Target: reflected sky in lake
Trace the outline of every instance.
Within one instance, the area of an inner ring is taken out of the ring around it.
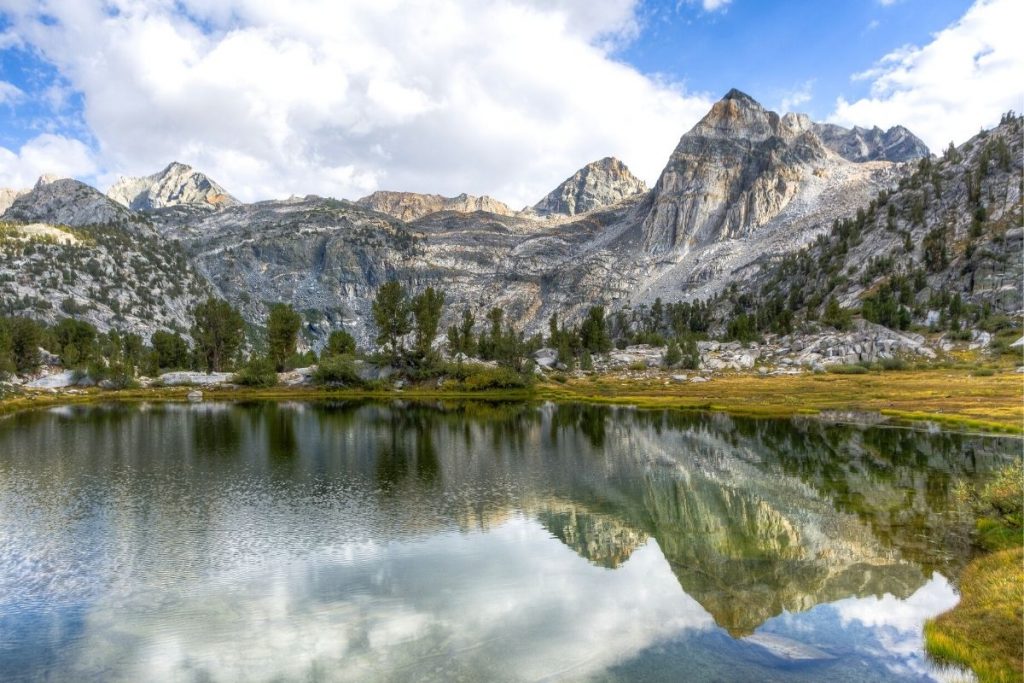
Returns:
[[[956,480],[982,478],[1019,452],[1019,441],[876,427],[856,428],[813,421],[762,421],[605,407],[478,404],[259,404],[68,408],[15,415],[0,422],[0,672],[5,680],[254,680],[681,680],[940,680],[952,674],[936,669],[921,651],[921,624],[957,603],[952,580],[970,557],[970,520],[951,495]]]

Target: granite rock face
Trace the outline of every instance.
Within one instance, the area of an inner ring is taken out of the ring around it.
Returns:
[[[29,191],[28,189],[18,190],[7,188],[0,188],[0,216],[13,204],[15,200]]]
[[[3,214],[2,219],[10,221],[33,222],[40,221],[53,224],[66,225],[73,227],[94,224],[126,223],[134,219],[135,214],[111,200],[94,188],[79,181],[68,178],[53,180],[43,176],[31,191],[19,196]]]
[[[222,187],[204,174],[187,165],[177,162],[173,162],[160,172],[144,177],[122,177],[108,190],[107,195],[118,203],[135,211],[145,211],[174,206],[186,205],[213,210],[236,205],[240,203]]]
[[[440,195],[405,192],[377,191],[354,202],[359,206],[382,213],[402,221],[411,221],[433,213],[448,211],[463,213],[483,212],[505,216],[516,213],[505,204],[488,196],[474,196],[463,193],[454,197],[445,197]]]
[[[894,126],[885,131],[876,126],[869,129],[855,126],[852,130],[834,124],[822,123],[813,123],[813,130],[827,147],[847,160],[858,162],[882,160],[896,162],[912,161],[929,157],[931,153],[925,143],[903,126]]]
[[[653,189],[652,208],[643,225],[644,246],[651,253],[686,250],[731,238],[746,236],[778,215],[797,195],[804,177],[827,164],[831,155],[815,134],[796,117],[782,117],[765,109],[749,96],[733,89],[692,129],[683,136]]]
[[[614,157],[607,157],[586,165],[564,181],[550,193],[531,208],[539,216],[558,215],[573,216],[615,204],[627,197],[647,191],[647,186],[643,181],[635,177],[623,163]]]

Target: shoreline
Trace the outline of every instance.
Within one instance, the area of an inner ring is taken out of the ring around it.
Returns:
[[[935,423],[944,429],[1016,435],[1024,434],[1024,377],[1013,372],[980,377],[961,370],[938,369],[871,373],[860,375],[816,374],[765,376],[742,373],[721,375],[703,383],[674,382],[669,374],[639,378],[617,375],[589,375],[560,382],[545,381],[525,389],[467,391],[463,389],[416,385],[400,389],[339,388],[312,386],[239,387],[230,385],[157,387],[117,390],[85,389],[26,391],[0,399],[0,416],[34,408],[106,402],[186,402],[190,391],[201,390],[204,400],[231,401],[260,400],[424,400],[545,401],[630,406],[642,409],[667,409],[725,413],[742,417],[789,418],[800,416],[849,416],[851,422],[861,417],[904,424]]]

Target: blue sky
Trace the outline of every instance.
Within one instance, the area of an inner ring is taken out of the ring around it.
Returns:
[[[811,100],[798,104],[798,109],[822,120],[831,113],[840,94],[851,100],[868,94],[869,82],[850,80],[853,74],[864,72],[883,56],[906,44],[925,44],[931,35],[959,19],[972,3],[962,0],[902,0],[885,4],[876,0],[853,1],[805,0],[736,0],[717,11],[705,11],[699,3],[682,3],[677,0],[646,1],[640,13],[642,34],[618,53],[620,58],[645,72],[683,81],[690,89],[722,94],[732,86],[750,94],[772,109],[800,92],[808,93]]]
[[[388,0],[111,0],[0,0],[0,187],[26,187],[42,172],[77,177],[104,189],[120,175],[152,174],[174,159],[198,167],[245,201],[307,193],[354,198],[378,189],[493,195],[517,207],[535,201],[581,165],[607,155],[617,156],[652,184],[678,140],[723,93],[736,86],[772,109],[791,109],[843,125],[906,125],[936,149],[995,123],[1005,109],[1024,109],[1024,43],[1017,34],[1024,23],[1024,2],[1017,0],[848,0],[840,2],[736,0]]]

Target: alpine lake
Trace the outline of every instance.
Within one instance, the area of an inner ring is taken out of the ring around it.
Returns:
[[[957,503],[957,482],[981,483],[1021,453],[1021,440],[888,425],[851,425],[814,418],[755,420],[724,415],[572,404],[476,402],[302,402],[101,404],[25,411],[0,419],[0,680],[11,681],[970,681],[970,674],[936,665],[923,651],[922,624],[958,603],[957,578],[972,556],[972,516]]]

